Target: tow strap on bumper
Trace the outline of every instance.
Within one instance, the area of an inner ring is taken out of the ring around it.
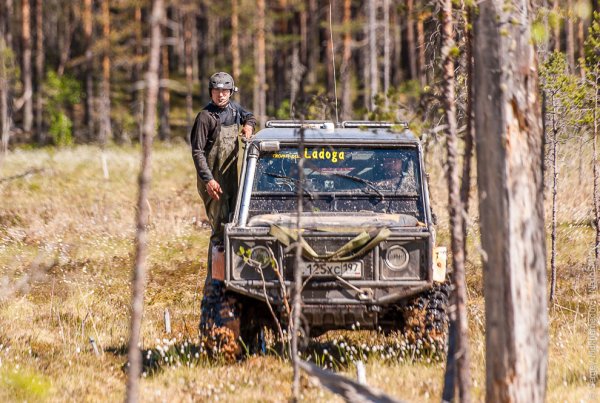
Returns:
[[[350,261],[368,252],[381,242],[386,240],[390,236],[391,232],[386,226],[376,231],[369,233],[363,231],[334,252],[320,255],[316,253],[312,247],[301,237],[300,244],[302,248],[302,256],[313,261]],[[270,228],[269,234],[274,237],[282,244],[287,247],[298,240],[298,230],[278,226],[273,224]]]

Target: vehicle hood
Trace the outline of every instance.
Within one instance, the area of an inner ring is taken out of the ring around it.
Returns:
[[[357,230],[366,231],[373,229],[385,227],[423,227],[425,225],[412,216],[403,214],[390,214],[366,212],[348,213],[327,213],[302,213],[302,228],[307,229],[342,232],[346,229],[353,231]],[[248,226],[253,227],[261,227],[275,225],[280,227],[295,228],[297,225],[297,213],[283,213],[281,214],[266,214],[254,216],[248,221]]]

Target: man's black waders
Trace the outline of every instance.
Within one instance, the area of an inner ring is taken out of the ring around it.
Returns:
[[[212,232],[209,245],[206,284],[210,282],[212,270],[212,249],[214,245],[222,244],[224,239],[223,224],[228,223],[230,218],[230,214],[235,208],[239,180],[238,159],[242,161],[245,144],[238,140],[240,127],[237,123],[229,126],[221,126],[220,131],[207,157],[208,166],[212,173],[214,179],[220,184],[222,191],[219,200],[212,199],[208,194],[205,183],[198,176],[197,185],[198,191],[204,203],[208,219],[212,228]]]
[[[208,249],[207,272],[201,305],[201,312],[200,329],[202,333],[215,326],[219,327],[224,326],[235,328],[239,326],[238,318],[240,309],[233,299],[226,298],[224,286],[222,281],[212,279],[213,247],[223,244],[224,236],[222,225],[229,222],[230,214],[235,208],[238,188],[239,176],[238,161],[242,161],[245,148],[245,143],[239,140],[239,124],[227,126],[221,126],[219,134],[207,157],[207,162],[215,180],[220,184],[222,191],[219,200],[212,199],[208,194],[205,183],[198,177],[197,185],[198,191],[204,203],[207,216],[212,228],[212,232]]]

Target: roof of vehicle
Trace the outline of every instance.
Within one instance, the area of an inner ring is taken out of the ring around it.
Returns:
[[[286,121],[281,125],[286,127],[269,127],[269,121],[266,128],[259,131],[254,139],[255,142],[276,140],[286,143],[297,143],[300,141],[301,131],[303,129],[304,141],[310,143],[338,143],[361,144],[375,144],[379,143],[390,144],[405,144],[416,145],[420,142],[411,131],[403,125],[398,125],[390,127],[378,127],[377,123],[372,124],[376,127],[369,127],[368,124],[356,127],[335,127],[334,123],[324,124],[304,124],[296,123],[284,124],[288,122]],[[297,127],[290,127],[293,125]]]

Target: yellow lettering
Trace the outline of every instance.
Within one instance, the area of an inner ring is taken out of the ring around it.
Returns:
[[[318,153],[317,150],[313,150],[312,154],[312,158],[315,159],[319,158],[318,157]]]
[[[340,152],[339,154],[339,158],[340,160],[344,160],[345,158],[345,154],[344,152]]]
[[[334,163],[338,162],[337,161],[337,154],[338,154],[335,150],[332,154],[331,162],[332,161]]]
[[[324,159],[325,155],[325,153],[324,149],[321,149],[320,153],[319,151],[319,157],[320,159]]]
[[[331,152],[327,151],[325,155],[326,159],[331,159]]]
[[[305,153],[304,158],[309,159],[311,158],[309,154],[308,149],[303,150],[305,151]]]

